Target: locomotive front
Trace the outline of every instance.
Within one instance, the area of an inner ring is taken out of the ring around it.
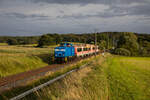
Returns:
[[[75,51],[74,46],[70,43],[61,43],[60,46],[56,47],[54,53],[55,57],[55,61],[58,62],[65,62],[71,57],[75,56]]]

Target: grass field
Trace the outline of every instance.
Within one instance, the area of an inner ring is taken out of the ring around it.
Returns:
[[[33,69],[40,68],[38,67],[43,67],[51,63],[51,61],[50,57],[53,53],[54,47],[59,46],[57,45],[47,46],[43,48],[36,48],[37,44],[20,45],[11,46],[6,43],[0,43],[0,78],[3,77],[14,74],[26,71]],[[75,44],[77,43],[72,43]]]
[[[95,57],[91,57],[91,58],[80,60],[79,62],[72,64],[71,64],[67,66],[66,66],[60,70],[55,71],[57,72],[50,71],[46,76],[42,78],[29,83],[25,86],[21,86],[16,88],[14,88],[11,90],[6,91],[2,93],[0,93],[0,100],[8,100],[13,97],[18,95],[30,89],[32,89],[32,88],[44,83],[52,79],[65,73],[76,68],[78,68],[83,65],[93,60]],[[39,99],[34,96],[35,95],[30,94],[32,95],[30,99],[28,100],[36,100]],[[45,98],[41,99],[42,100]]]
[[[90,66],[77,72],[75,72],[63,79],[52,84],[51,86],[47,87],[40,91],[38,91],[24,98],[24,100],[28,100],[32,98],[38,100],[150,100],[150,58],[138,57],[129,57],[113,56],[109,55],[105,58],[104,58],[100,56],[96,58],[94,62],[89,65]]]
[[[107,66],[106,64],[107,69],[106,71],[108,79],[108,81],[110,89],[110,96],[111,100],[149,100],[150,98],[150,58],[130,57],[115,57],[107,60]]]
[[[0,77],[4,77],[10,75],[22,72],[37,68],[46,66],[47,65],[50,63],[50,55],[53,54],[53,48],[55,47],[40,48],[36,48],[35,45],[37,44],[31,45],[23,45],[13,46],[9,46],[6,44],[2,44],[1,42],[0,47]]]

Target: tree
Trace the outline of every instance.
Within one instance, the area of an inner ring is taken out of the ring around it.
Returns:
[[[149,54],[146,48],[140,47],[139,54],[141,56],[149,56]]]
[[[102,50],[104,50],[107,46],[106,41],[102,40],[101,40],[99,44],[99,48]]]
[[[13,39],[8,39],[7,41],[8,45],[17,45],[18,43],[18,41],[17,40],[12,38]]]
[[[130,56],[131,54],[129,50],[122,48],[118,48],[115,50],[115,54],[127,56]]]
[[[57,34],[55,40],[57,45],[58,44],[62,42],[62,37],[58,34]]]
[[[55,43],[54,38],[48,35],[45,35],[41,36],[41,37],[38,42],[38,47],[41,47],[50,45],[54,45]]]
[[[138,44],[136,35],[130,32],[126,32],[122,33],[122,34],[119,39],[118,46],[117,44],[118,47],[116,48],[122,48],[126,49],[130,51],[132,56],[137,56],[139,51],[139,44]]]

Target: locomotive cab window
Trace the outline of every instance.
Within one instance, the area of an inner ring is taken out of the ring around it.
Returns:
[[[68,44],[67,42],[67,46],[70,46],[69,42]]]
[[[64,43],[61,43],[60,46],[64,46]]]

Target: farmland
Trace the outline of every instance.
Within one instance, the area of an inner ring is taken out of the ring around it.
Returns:
[[[107,53],[104,57],[100,55],[95,58],[91,58],[94,59],[92,63],[85,68],[71,74],[63,79],[60,80],[54,83],[53,84],[31,94],[24,98],[22,99],[27,100],[32,100],[39,99],[50,100],[48,99],[57,100],[66,100],[66,99],[70,100],[74,99],[83,100],[135,100],[148,100],[150,97],[150,58],[148,57],[134,57],[120,56],[112,55]],[[51,46],[43,48],[39,48],[35,47],[37,45],[19,45],[7,46],[9,45],[2,43],[4,44],[0,44],[0,77],[4,77],[10,75],[26,71],[33,69],[39,68],[47,65],[50,64],[50,57],[53,53],[53,48],[56,46]],[[19,87],[14,94],[10,91],[9,91],[8,95],[9,93],[13,94],[8,96],[13,97],[15,93],[16,94],[20,93]],[[65,70],[61,72],[64,73],[71,69],[63,69]],[[56,76],[54,73],[54,76],[49,76],[51,77],[58,76],[56,72]],[[7,99],[7,94],[7,92],[6,95],[4,94]],[[71,68],[73,67],[68,67]]]
[[[89,65],[90,66],[77,72],[75,72],[68,76],[66,78],[56,82],[50,86],[43,89],[32,94],[25,98],[24,99],[24,100],[28,100],[29,98],[38,99],[43,98],[41,99],[48,100],[50,99],[55,100],[76,100],[74,99],[81,100],[132,100],[149,100],[150,96],[150,84],[149,86],[150,80],[150,58],[142,57],[126,57],[120,56],[108,55],[105,58],[101,56],[97,57],[94,62]]]
[[[7,46],[9,45],[2,43],[4,44],[0,44],[0,77],[3,77],[14,74],[26,71],[33,69],[40,68],[38,67],[43,67],[49,64],[50,62],[50,55],[53,54],[53,47],[41,48],[35,48],[36,44],[34,45],[25,45],[11,46]]]

